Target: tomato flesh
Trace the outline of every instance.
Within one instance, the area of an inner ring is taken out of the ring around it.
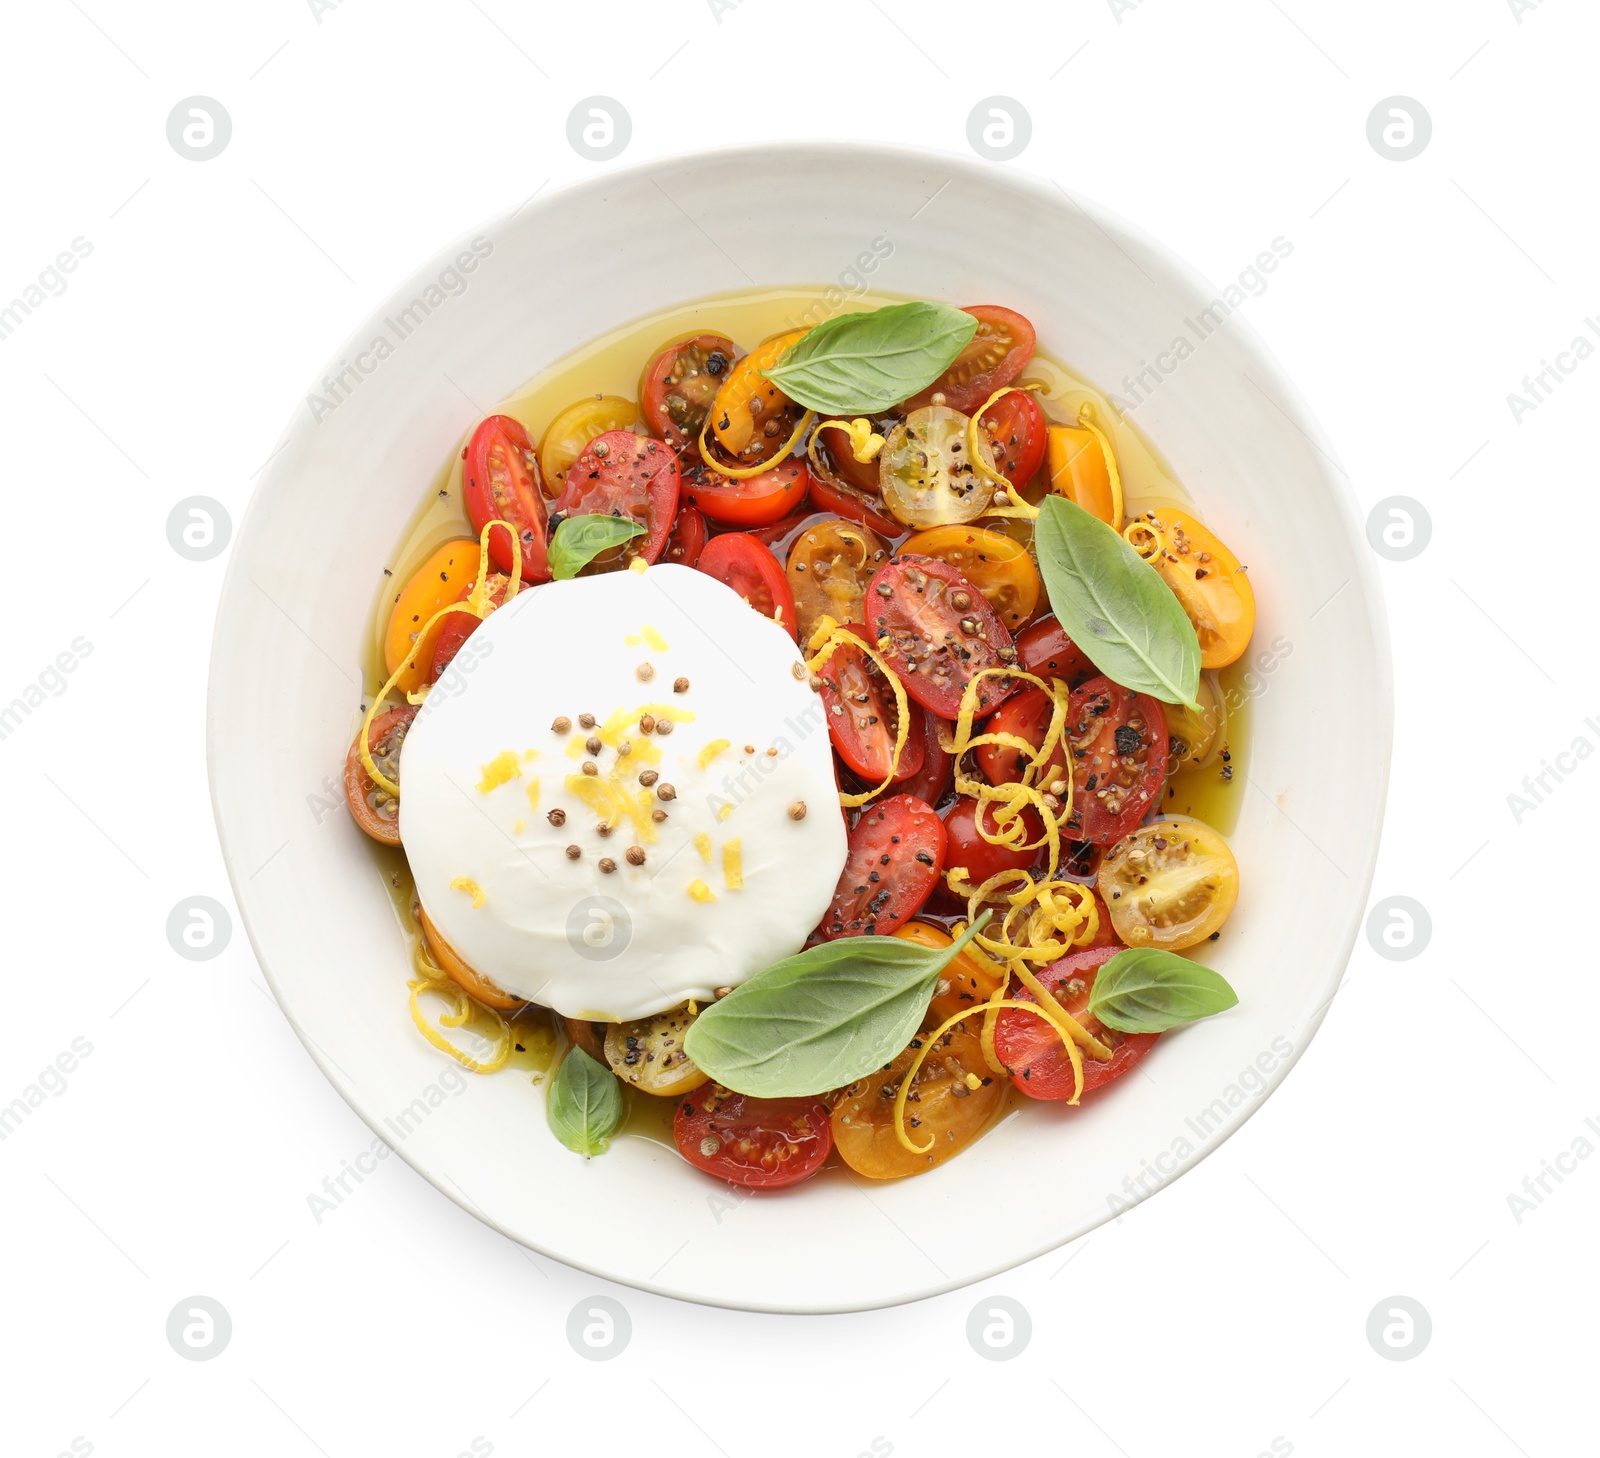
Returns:
[[[921,766],[916,773],[905,778],[896,785],[898,791],[912,796],[937,809],[942,805],[952,788],[954,771],[954,757],[945,751],[940,739],[941,726],[948,741],[953,739],[955,726],[917,706],[917,716],[920,722],[924,739],[924,752]]]
[[[1021,843],[1034,849],[1013,849],[986,841],[978,830],[979,802],[974,798],[962,795],[944,818],[947,839],[946,862],[950,868],[965,867],[967,881],[976,886],[1002,871],[1029,870],[1035,867],[1043,854],[1044,827],[1038,813],[1030,807],[1025,807],[1020,816],[1023,827]],[[982,824],[991,835],[1000,833],[993,804],[983,806]]]
[[[911,694],[928,711],[952,721],[958,717],[967,682],[984,669],[1010,667],[1017,659],[1011,635],[983,594],[953,567],[937,559],[906,555],[887,562],[873,577],[867,593],[867,610],[875,644]],[[1014,681],[988,677],[977,686],[977,714],[991,713],[1018,687]]]
[[[866,808],[849,834],[846,865],[841,873],[831,905],[811,938],[813,942],[862,935],[885,935],[895,930],[919,911],[938,884],[945,858],[946,838],[943,822],[925,802],[901,793]]]
[[[435,681],[441,677],[466,641],[484,621],[469,611],[450,612],[441,622],[431,666],[430,681]],[[494,573],[489,576],[489,594],[492,607],[496,609],[503,605],[510,580],[505,574]],[[469,597],[476,586],[474,581],[462,598]]]
[[[523,425],[512,417],[497,414],[482,421],[473,433],[464,456],[463,483],[464,502],[475,531],[480,534],[490,520],[506,520],[516,532],[520,547],[522,580],[539,583],[549,579],[546,548],[547,515],[537,459]],[[513,568],[513,554],[508,534],[501,528],[490,533],[489,554],[500,571],[509,574]]]
[[[1086,1011],[1097,972],[1122,949],[1117,945],[1075,951],[1037,973],[1041,983],[1086,1031],[1115,1050],[1107,1062],[1083,1053],[1083,1092],[1087,1094],[1121,1076],[1143,1058],[1157,1042],[1160,1034],[1125,1034],[1106,1028]],[[1070,1060],[1057,1032],[1042,1016],[1018,1009],[1003,1009],[997,1019],[994,1042],[997,1055],[1008,1070],[1016,1087],[1031,1098],[1054,1101],[1070,1099],[1076,1086]],[[1026,987],[1012,992],[1016,1001],[1038,1001]]]
[[[703,334],[662,348],[647,364],[640,383],[640,407],[648,427],[681,456],[697,455],[697,440],[714,397],[738,351],[730,340],[717,334]]]
[[[1020,665],[1027,671],[1043,678],[1060,678],[1073,687],[1097,673],[1092,661],[1072,641],[1053,615],[1035,621],[1016,638]]]
[[[790,457],[757,475],[743,479],[730,479],[706,466],[699,466],[686,473],[683,485],[685,499],[712,521],[740,527],[770,525],[799,510],[806,500],[810,484],[810,473],[804,460]]]
[[[1032,395],[1020,390],[1011,390],[980,416],[980,426],[989,439],[996,469],[1019,489],[1032,480],[1044,459],[1047,444],[1046,421],[1042,410]]]
[[[360,755],[359,730],[347,754],[344,777],[344,785],[348,808],[360,830],[381,843],[393,846],[400,844],[398,799],[376,784],[366,770]],[[368,736],[369,751],[380,772],[398,785],[401,750],[406,733],[417,712],[416,707],[402,706],[374,717]]]
[[[691,567],[695,567],[708,539],[708,530],[704,515],[691,507],[680,507],[662,557],[663,562]]]
[[[799,631],[808,638],[822,616],[830,616],[837,622],[863,623],[867,586],[874,572],[888,557],[888,549],[879,537],[867,526],[840,519],[821,519],[805,527],[790,545],[785,572],[795,599]]]
[[[933,395],[941,392],[948,407],[969,414],[980,407],[995,391],[1014,382],[1033,355],[1036,338],[1034,327],[1023,315],[1001,306],[983,305],[966,307],[965,311],[979,319],[979,329],[939,380],[903,404],[906,413],[930,403]]]
[[[1158,805],[1167,770],[1169,743],[1163,707],[1152,697],[1134,693],[1101,676],[1072,691],[1064,734],[1071,747],[1074,783],[1072,815],[1067,826],[1071,838],[1102,845],[1112,844],[1134,831],[1151,808]]]
[[[1037,749],[1044,741],[1055,706],[1050,694],[1027,685],[981,725],[982,734],[1007,733],[1022,739]],[[975,752],[978,766],[992,786],[1021,782],[1030,757],[1009,745],[980,745]],[[1058,744],[1042,771],[1034,776],[1033,783],[1048,793],[1052,784],[1063,781],[1067,750]]]
[[[904,535],[905,527],[891,515],[880,494],[874,489],[865,488],[842,478],[829,480],[822,476],[813,474],[810,495],[820,509],[865,526],[881,536],[892,540]]]
[[[627,517],[645,526],[645,535],[599,556],[584,572],[609,570],[641,555],[648,564],[660,560],[677,512],[681,478],[676,458],[663,442],[620,429],[603,433],[588,444],[568,472],[556,509],[561,518],[589,513]]]
[[[699,556],[696,567],[732,588],[752,608],[778,623],[793,638],[797,638],[794,602],[781,566],[769,548],[755,538],[741,533],[727,533],[712,538]]]
[[[908,700],[907,738],[896,766],[893,755],[899,726],[898,706],[891,688],[867,655],[850,643],[839,644],[819,672],[830,737],[837,752],[849,768],[873,786],[883,782],[894,768],[896,780],[917,775],[922,767],[926,745],[921,708]],[[848,631],[867,642],[866,628],[847,624]]]
[[[803,1098],[767,1099],[742,1095],[711,1082],[694,1089],[678,1106],[673,1121],[674,1139],[682,1156],[701,1170],[736,1184],[756,1188],[776,1188],[791,1185],[812,1175],[824,1162],[833,1145],[829,1107],[819,1099]]]

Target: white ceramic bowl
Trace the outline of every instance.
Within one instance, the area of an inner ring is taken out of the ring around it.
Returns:
[[[316,803],[339,778],[359,691],[358,655],[380,571],[432,475],[473,421],[452,376],[491,401],[601,332],[674,303],[754,285],[831,284],[879,234],[894,244],[872,284],[900,295],[1012,305],[1035,321],[1041,344],[1107,389],[1186,331],[1217,293],[1157,244],[1044,180],[943,155],[855,145],[788,144],[705,153],[620,171],[534,202],[479,229],[493,257],[319,421],[299,407],[242,523],[222,597],[211,665],[208,748],[215,813],[238,905],[269,984],[318,1065],[367,1123],[442,1191],[516,1241],[596,1275],[685,1299],[767,1311],[840,1311],[906,1301],[991,1275],[1081,1235],[1194,1164],[1243,1123],[1307,1045],[1340,978],[1363,913],[1378,840],[1391,742],[1391,674],[1381,598],[1347,485],[1317,424],[1249,327],[1232,318],[1161,384],[1135,417],[1251,572],[1260,614],[1253,653],[1278,648],[1275,667],[1258,673],[1248,790],[1233,841],[1246,887],[1214,962],[1240,992],[1240,1008],[1162,1044],[1133,1077],[1081,1112],[1033,1105],[945,1166],[912,1180],[878,1185],[837,1175],[770,1196],[732,1193],[654,1143],[625,1139],[591,1163],[566,1152],[545,1128],[541,1093],[517,1076],[477,1078],[418,1121],[396,1119],[452,1066],[414,1031],[406,1007],[407,949],[363,838],[346,813],[323,814]],[[324,373],[356,358],[466,244],[449,247],[374,311]]]

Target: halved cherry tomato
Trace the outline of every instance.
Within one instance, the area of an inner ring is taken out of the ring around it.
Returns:
[[[1199,820],[1167,816],[1134,832],[1107,854],[1096,883],[1111,910],[1111,919],[1120,938],[1129,945],[1176,951],[1204,942],[1220,928],[1236,903],[1239,886],[1239,868],[1223,837]]]
[[[606,1062],[604,1050],[604,1039],[610,1025],[603,1023],[586,1020],[563,1018],[564,1027],[569,1040],[581,1048],[603,1066]]]
[[[1120,531],[1122,523],[1116,519],[1117,511],[1104,449],[1095,435],[1087,429],[1052,424],[1048,429],[1048,460],[1051,491],[1070,500],[1100,520]]]
[[[377,785],[367,773],[360,757],[360,735],[359,730],[347,754],[344,776],[344,786],[348,807],[358,827],[375,840],[387,845],[399,845],[398,799]],[[417,712],[415,707],[405,706],[374,716],[368,738],[369,751],[380,772],[392,782],[398,784],[401,749],[407,731]]]
[[[874,489],[864,488],[842,478],[828,479],[813,472],[810,495],[817,507],[852,522],[860,523],[882,537],[893,540],[903,535],[906,528],[890,514],[880,494]]]
[[[831,905],[811,938],[814,942],[851,936],[889,934],[919,911],[940,880],[946,842],[944,824],[925,802],[901,793],[866,808],[849,834],[846,865],[841,873]]]
[[[441,622],[431,666],[430,681],[436,681],[441,677],[466,641],[477,629],[483,620],[468,612],[451,613]],[[494,573],[489,576],[490,601],[496,610],[503,605],[510,580],[505,574]],[[470,596],[474,581],[462,597]]]
[[[962,795],[944,818],[947,839],[946,866],[951,869],[965,867],[967,879],[974,887],[1002,871],[1033,869],[1043,854],[1044,828],[1039,816],[1031,807],[1025,807],[1020,816],[1023,826],[1021,844],[1036,846],[1030,850],[1013,849],[986,841],[977,829],[978,800]],[[994,806],[985,805],[982,823],[991,835],[999,833]]]
[[[795,606],[781,565],[770,549],[753,537],[742,533],[726,533],[712,538],[700,555],[695,567],[730,587],[754,609],[777,622],[792,638],[796,637]]]
[[[982,734],[1005,733],[1019,737],[1037,749],[1044,741],[1054,710],[1051,695],[1028,685],[1014,695],[980,726]],[[978,766],[990,784],[997,786],[1020,782],[1030,757],[1019,750],[1003,744],[985,744],[975,750]],[[1034,783],[1048,793],[1061,794],[1065,788],[1066,748],[1058,743],[1043,771],[1034,775]],[[1061,791],[1050,788],[1059,782]]]
[[[1173,508],[1163,508],[1142,518],[1162,533],[1164,551],[1152,562],[1179,600],[1197,631],[1203,668],[1219,668],[1234,662],[1243,654],[1253,633],[1256,613],[1253,589],[1236,556],[1196,518]]]
[[[980,426],[990,442],[996,468],[1019,490],[1032,479],[1044,459],[1046,447],[1046,421],[1042,410],[1032,395],[1022,390],[1011,390],[980,416]]]
[[[936,1027],[952,1016],[990,998],[996,987],[1009,975],[981,951],[970,945],[959,953],[942,972],[924,1022],[924,1027]],[[927,922],[914,919],[896,930],[893,936],[933,950],[948,947],[953,939],[944,929]]]
[[[752,528],[749,534],[776,551],[782,550],[780,544],[817,513],[809,509],[804,509],[768,526]]]
[[[945,406],[929,406],[914,412],[891,431],[879,455],[881,496],[892,515],[911,528],[923,529],[972,521],[990,504],[995,489],[992,480],[978,470],[968,449],[968,416]],[[988,465],[993,466],[992,451],[980,435],[979,450]]]
[[[608,1025],[604,1040],[605,1061],[620,1079],[646,1094],[668,1098],[680,1096],[706,1082],[707,1076],[683,1051],[683,1037],[694,1019],[687,1008],[681,1007],[644,1018]]]
[[[1112,947],[1120,950],[1125,944],[1117,933],[1114,922],[1104,899],[1097,890],[1091,890],[1097,913],[1096,932],[1087,945],[1087,949],[1096,949],[1104,947]]]
[[[815,1173],[834,1145],[828,1107],[818,1098],[763,1099],[735,1093],[713,1082],[696,1088],[678,1107],[673,1120],[674,1141],[684,1158],[706,1172],[736,1184],[757,1188],[775,1188],[791,1185]]]
[[[1134,693],[1102,676],[1072,691],[1064,735],[1071,745],[1074,778],[1073,811],[1067,827],[1072,838],[1105,845],[1113,844],[1132,832],[1158,800],[1166,778],[1169,742],[1162,704],[1150,696]]]
[[[961,1024],[942,1035],[923,1061],[906,1104],[906,1133],[916,1144],[934,1143],[927,1153],[916,1153],[899,1144],[894,1127],[895,1095],[922,1043],[920,1038],[887,1066],[846,1087],[832,1114],[833,1138],[842,1158],[855,1171],[872,1179],[890,1179],[922,1173],[960,1152],[984,1130],[1009,1092],[1004,1079],[992,1074],[982,1054],[979,1036]]]
[[[761,372],[775,365],[788,349],[809,331],[803,328],[773,335],[732,365],[717,391],[710,413],[711,437],[744,468],[773,458],[792,434],[804,411]]]
[[[1036,337],[1034,328],[1023,315],[997,305],[968,306],[964,311],[979,318],[979,329],[939,380],[906,402],[903,408],[908,412],[928,404],[935,393],[942,393],[949,408],[970,414],[1001,387],[1014,382],[1033,355]]]
[[[539,448],[539,463],[544,479],[544,490],[547,496],[559,497],[565,485],[568,472],[590,442],[609,431],[632,431],[640,422],[639,408],[634,402],[618,396],[596,396],[576,402],[559,413],[546,430]]]
[[[737,352],[731,341],[721,335],[706,333],[666,345],[646,364],[639,386],[641,408],[646,424],[682,457],[698,456],[696,443],[710,405]]]
[[[507,520],[517,533],[520,545],[522,581],[543,583],[549,576],[546,555],[546,505],[541,486],[540,468],[524,427],[511,416],[490,416],[477,426],[464,454],[463,481],[464,502],[475,531],[480,534],[489,520]],[[510,573],[514,563],[508,533],[498,528],[489,535],[490,558],[502,572]]]
[[[696,565],[709,537],[704,515],[691,507],[680,506],[661,561],[691,567]]]
[[[446,623],[459,614],[451,613],[423,632],[431,617],[442,608],[465,597],[475,579],[480,553],[477,540],[458,539],[446,542],[424,561],[397,593],[385,634],[384,651],[386,673],[393,674],[404,663],[408,664],[395,682],[399,691],[416,692],[429,680],[437,641]]]
[[[824,519],[807,526],[790,546],[785,573],[794,598],[799,632],[807,640],[822,615],[829,615],[839,623],[865,621],[865,594],[871,577],[888,558],[888,548],[870,528],[842,519]]]
[[[906,555],[887,562],[872,578],[867,592],[867,612],[874,643],[904,684],[909,694],[931,712],[947,719],[957,719],[966,685],[979,671],[1015,664],[1016,652],[1010,634],[981,592],[951,565],[933,558]],[[999,677],[984,679],[977,687],[977,714],[987,714],[1004,702],[1018,685]]]
[[[950,525],[919,532],[903,544],[899,554],[931,556],[951,565],[981,591],[1009,631],[1016,632],[1033,616],[1041,594],[1040,578],[1026,547],[1010,536],[972,525]]]
[[[665,443],[624,430],[611,430],[592,440],[573,464],[555,509],[562,517],[584,514],[621,515],[643,524],[646,534],[600,556],[584,572],[608,570],[641,555],[648,564],[660,560],[678,508],[680,476],[677,460]]]
[[[1092,661],[1075,645],[1052,614],[1031,624],[1016,639],[1020,665],[1027,671],[1043,678],[1059,678],[1074,686],[1097,673]]]
[[[908,701],[907,738],[896,766],[893,758],[899,722],[896,698],[885,679],[865,653],[847,642],[836,647],[819,674],[829,733],[834,747],[849,768],[873,786],[882,782],[894,767],[896,779],[906,779],[921,771],[926,741],[921,719],[922,711],[915,701]],[[870,642],[863,626],[845,624],[856,637]]]
[[[897,784],[896,790],[914,797],[937,809],[941,807],[953,784],[954,758],[944,750],[940,738],[941,726],[947,738],[953,739],[954,725],[918,707],[918,717],[921,722],[925,745],[922,765],[918,772]]]
[[[829,416],[820,418],[817,423],[818,450],[832,474],[857,490],[876,496],[879,482],[879,468],[876,460],[857,461],[846,433],[830,428],[820,429],[827,421],[857,418]],[[897,414],[870,418],[875,432],[886,437],[901,418]]]
[[[470,967],[448,943],[424,910],[419,909],[419,920],[426,945],[438,966],[459,986],[477,1001],[501,1011],[510,1011],[523,1006],[523,1001],[500,988]]]
[[[1086,1011],[1097,972],[1123,948],[1110,946],[1073,952],[1037,973],[1040,981],[1073,1020],[1115,1051],[1108,1062],[1083,1053],[1083,1090],[1085,1094],[1108,1083],[1130,1070],[1156,1043],[1160,1034],[1125,1034],[1106,1028]],[[1018,1009],[1004,1009],[997,1018],[994,1041],[996,1053],[1009,1070],[1016,1087],[1031,1098],[1046,1100],[1070,1100],[1076,1083],[1068,1055],[1055,1029],[1042,1016]],[[1030,990],[1021,987],[1012,994],[1019,1001],[1036,1002]]]
[[[810,484],[810,474],[804,459],[789,457],[754,477],[730,480],[704,465],[689,469],[684,475],[683,492],[689,504],[698,508],[712,521],[740,527],[769,525],[798,510],[805,501]]]

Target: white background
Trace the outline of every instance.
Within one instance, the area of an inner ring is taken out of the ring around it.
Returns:
[[[1518,823],[1506,796],[1580,735],[1597,746],[1589,527],[1597,360],[1517,423],[1505,398],[1599,316],[1592,72],[1600,17],[1578,0],[1063,0],[978,7],[893,0],[540,6],[517,0],[176,3],[46,0],[8,10],[0,117],[6,142],[0,305],[81,236],[94,251],[0,346],[8,532],[0,704],[22,693],[79,637],[92,649],[0,747],[9,1015],[0,1026],[0,1105],[81,1037],[93,1050],[0,1145],[5,1453],[197,1454],[437,1455],[629,1449],[671,1455],[981,1454],[1037,1442],[1089,1458],[1180,1454],[1565,1454],[1587,1446],[1600,1158],[1527,1195],[1522,1182],[1600,1123],[1589,908],[1598,768],[1586,760]],[[1363,511],[1396,494],[1425,504],[1433,540],[1412,562],[1380,564],[1392,619],[1399,703],[1389,817],[1373,897],[1411,895],[1432,913],[1433,940],[1413,961],[1385,961],[1363,939],[1321,1033],[1282,1088],[1222,1150],[1116,1224],[990,1284],[897,1310],[823,1319],[736,1315],[615,1289],[512,1246],[391,1159],[318,1223],[306,1198],[371,1142],[270,1002],[242,933],[216,961],[180,960],[164,935],[169,909],[197,893],[231,903],[207,804],[201,723],[213,607],[227,559],[187,562],[166,541],[172,504],[200,493],[241,517],[258,470],[322,360],[436,246],[536,191],[593,174],[565,137],[573,103],[596,92],[620,99],[634,122],[624,164],[722,142],[824,135],[967,150],[967,114],[995,93],[1023,103],[1034,135],[1014,166],[1057,178],[1156,235],[1221,284],[1282,234],[1295,251],[1246,309],[1337,443]],[[169,1311],[199,1293],[227,1308],[234,1334],[214,1361],[181,1361],[164,1334]],[[195,93],[218,98],[234,121],[228,149],[198,164],[168,145],[167,113]],[[1368,112],[1396,93],[1422,101],[1435,132],[1415,161],[1384,160],[1367,141]],[[975,1303],[1004,1294],[1028,1309],[1033,1340],[1013,1361],[983,1361],[964,1335]],[[568,1312],[597,1293],[623,1302],[633,1339],[614,1361],[583,1361],[566,1339]],[[1433,1339],[1414,1361],[1383,1361],[1366,1339],[1368,1312],[1395,1294],[1426,1307]]]

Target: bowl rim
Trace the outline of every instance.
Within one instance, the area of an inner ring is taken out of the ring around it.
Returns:
[[[218,770],[222,684],[231,671],[224,645],[243,594],[235,565],[260,525],[277,458],[315,428],[296,408],[262,464],[230,548],[213,624],[205,709],[206,771],[213,818],[235,905],[258,966],[280,1010],[314,1063],[360,1120],[436,1190],[499,1234],[564,1266],[628,1288],[708,1307],[786,1315],[824,1315],[883,1309],[928,1299],[998,1276],[1081,1239],[1113,1217],[1117,1219],[1202,1163],[1253,1118],[1311,1045],[1344,979],[1365,912],[1355,914],[1329,961],[1328,994],[1298,1030],[1291,1053],[1266,1076],[1262,1090],[1219,1135],[1171,1172],[1076,1233],[1016,1247],[964,1274],[934,1279],[890,1296],[811,1304],[718,1296],[677,1287],[669,1280],[623,1276],[585,1260],[552,1251],[511,1230],[473,1203],[404,1142],[391,1143],[331,1059],[298,1021],[259,942],[220,801]],[[383,294],[310,378],[309,390],[364,344],[390,301],[435,276],[475,237],[500,231],[526,213],[530,218],[581,199],[655,178],[663,170],[805,158],[939,167],[987,186],[999,184],[1055,209],[1065,200],[1121,250],[1120,238],[1148,251],[1183,285],[1214,295],[1215,286],[1180,254],[1123,217],[1040,174],[935,148],[833,139],[760,141],[670,154],[615,168],[534,195],[458,233]],[[1376,810],[1364,844],[1365,869],[1356,881],[1362,909],[1370,897],[1386,813],[1394,740],[1394,687],[1391,636],[1381,577],[1369,553],[1358,549],[1364,535],[1352,478],[1295,383],[1247,317],[1236,311],[1228,322],[1266,369],[1273,399],[1333,468],[1323,473],[1328,494],[1353,544],[1354,573],[1369,610],[1382,758]]]

